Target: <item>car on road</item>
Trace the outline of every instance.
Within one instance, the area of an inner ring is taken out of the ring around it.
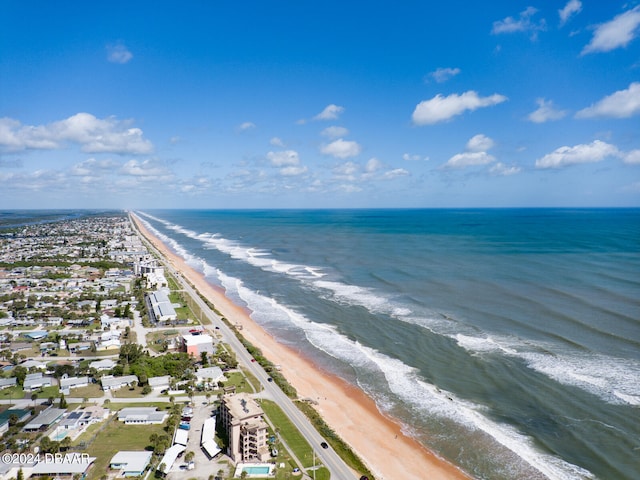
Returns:
[[[268,380],[267,378],[268,382],[272,382],[273,380],[273,378],[269,377],[268,376]]]
[[[321,442],[320,444],[323,449],[328,449],[328,444],[325,442]]]

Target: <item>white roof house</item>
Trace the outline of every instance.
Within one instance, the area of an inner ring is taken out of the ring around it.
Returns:
[[[110,468],[116,470],[120,470],[120,475],[125,477],[134,476],[142,476],[145,470],[151,461],[152,455],[152,451],[118,451],[111,459],[110,464]]]
[[[44,387],[52,385],[52,378],[48,376],[45,376],[40,372],[37,373],[27,374],[24,380],[23,385],[23,389],[27,391],[32,391]]]
[[[0,378],[0,389],[9,388],[7,387],[15,386],[17,381],[16,377],[12,377],[8,378]]]
[[[66,409],[54,408],[53,406],[49,406],[49,407],[42,411],[38,416],[31,420],[28,424],[24,426],[24,431],[31,431],[40,429],[44,427],[48,427],[57,421],[66,413]]]
[[[164,376],[152,377],[148,378],[148,383],[151,388],[156,389],[161,389],[168,388],[170,383],[171,377],[169,374]]]
[[[83,376],[81,377],[73,377],[61,378],[59,382],[60,389],[68,391],[72,388],[80,387],[89,385],[90,381],[88,376]]]
[[[96,457],[91,457],[87,454],[75,453],[67,453],[62,457],[56,458],[49,461],[39,461],[33,468],[32,475],[45,475],[55,477],[66,475],[70,476],[77,475],[82,476],[94,461]]]
[[[102,389],[105,391],[118,389],[124,386],[130,385],[131,383],[140,381],[136,375],[128,375],[116,377],[112,375],[106,375],[101,378]]]
[[[211,367],[205,367],[197,369],[195,373],[198,382],[210,382],[216,384],[220,381],[224,381],[225,379],[224,375],[220,367],[216,366]]]
[[[114,368],[117,363],[115,361],[108,359],[104,359],[102,360],[94,361],[89,364],[89,368],[94,368],[98,371],[102,371],[109,370],[113,368]]]
[[[160,411],[153,407],[128,407],[121,409],[118,413],[118,420],[123,422],[126,424],[162,424],[168,416],[167,411]]]

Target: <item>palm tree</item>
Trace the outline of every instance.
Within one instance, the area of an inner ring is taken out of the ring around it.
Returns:
[[[196,454],[192,451],[187,451],[189,452],[186,452],[184,457],[186,462],[191,462],[193,459],[195,455]]]

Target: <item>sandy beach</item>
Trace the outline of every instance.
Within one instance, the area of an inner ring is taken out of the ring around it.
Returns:
[[[147,230],[136,217],[131,215],[141,232],[171,263],[186,278],[233,324],[242,325],[242,335],[253,344],[261,349],[265,357],[282,368],[282,373],[295,388],[300,398],[311,398],[319,402],[315,407],[330,427],[358,454],[378,480],[409,479],[463,479],[470,478],[453,465],[437,457],[413,439],[403,434],[399,424],[381,413],[373,401],[360,390],[341,379],[318,368],[298,352],[279,343],[250,318],[250,312],[236,305],[226,298],[224,293],[206,281],[203,275],[190,267]]]

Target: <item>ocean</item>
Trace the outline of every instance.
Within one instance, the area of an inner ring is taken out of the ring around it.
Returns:
[[[360,387],[375,400],[380,410],[401,421],[405,432],[478,479],[640,479],[640,209],[471,209],[467,210],[280,210],[270,211],[152,210],[135,212],[155,234],[234,301],[251,309],[252,318],[281,342],[297,349],[323,368]]]

